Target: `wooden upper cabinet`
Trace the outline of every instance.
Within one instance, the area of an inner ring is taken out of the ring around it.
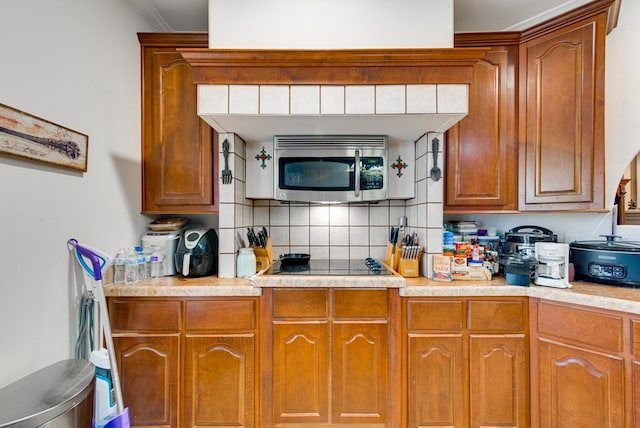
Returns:
[[[184,47],[207,47],[207,34],[166,34],[140,33],[139,37],[142,59],[142,213],[206,213],[217,212],[218,207],[217,184],[217,135],[197,114],[197,87],[194,81],[193,70],[176,49]]]
[[[606,23],[606,13],[593,16],[522,43],[520,49],[520,142],[520,179],[522,183],[519,204],[520,210],[599,210],[604,208],[604,58]]]
[[[518,45],[493,47],[473,68],[473,82],[469,88],[469,106],[468,115],[448,131],[446,148],[445,211],[450,212],[510,211],[517,210],[517,138],[515,114],[515,74],[517,66]],[[486,41],[464,39],[465,46],[476,42],[479,46]]]

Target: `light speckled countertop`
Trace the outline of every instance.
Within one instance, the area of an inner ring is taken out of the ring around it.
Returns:
[[[405,288],[400,289],[401,296],[494,296],[525,296],[556,301],[640,314],[640,289],[635,289],[624,287],[608,286],[599,284],[576,281],[572,283],[572,288],[564,289],[540,286],[532,284],[528,287],[511,285],[506,284],[502,276],[498,276],[490,281],[464,281],[440,282],[425,278],[407,279]]]
[[[213,276],[194,278],[185,278],[177,275],[155,279],[148,279],[137,283],[126,285],[116,284],[104,285],[105,296],[116,297],[167,297],[172,296],[177,297],[238,296],[261,296],[262,288],[254,287],[247,278],[220,278]]]
[[[580,282],[573,282],[571,289],[561,289],[531,285],[529,287],[506,285],[502,276],[497,276],[491,281],[467,281],[439,282],[423,277],[405,279],[397,276],[385,277],[332,277],[324,276],[292,277],[262,276],[258,275],[250,279],[244,278],[234,278],[228,279],[215,277],[187,278],[176,276],[147,280],[129,285],[105,285],[105,295],[115,297],[135,296],[139,297],[154,296],[166,297],[173,296],[179,297],[236,296],[261,296],[263,287],[341,287],[364,288],[399,288],[400,296],[464,297],[469,296],[525,296],[633,313],[640,314],[640,289],[635,289]]]

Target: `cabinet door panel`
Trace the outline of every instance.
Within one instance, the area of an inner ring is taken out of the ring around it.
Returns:
[[[114,342],[120,374],[124,403],[129,409],[132,426],[177,427],[178,414],[179,344],[178,334],[169,336],[136,336],[114,337]]]
[[[603,115],[602,50],[597,47],[604,44],[603,21],[599,17],[529,42],[521,47],[525,57],[523,76],[526,80],[524,98],[523,149],[524,161],[521,165],[525,185],[520,204],[520,209],[574,209],[603,208],[604,154]]]
[[[326,322],[315,324],[274,324],[273,329],[273,382],[271,388],[273,396],[273,422],[278,423],[328,423],[329,366],[328,359],[328,326]]]
[[[226,336],[190,336],[186,337],[185,386],[185,427],[225,426],[250,427],[255,426],[253,417],[255,381],[255,340],[253,335],[232,337]]]
[[[476,427],[524,427],[528,426],[527,396],[528,384],[527,358],[526,353],[525,340],[523,336],[512,336],[508,337],[471,335],[470,340],[470,414],[471,426]]]
[[[383,424],[387,421],[388,395],[388,351],[387,328],[386,323],[373,324],[336,324],[334,325],[333,344],[333,369],[332,420],[336,423],[354,423]]]
[[[539,345],[539,384],[540,424],[541,428],[552,427],[592,427],[611,428],[624,426],[624,360],[620,357],[609,356],[540,340]]]
[[[212,167],[213,153],[211,141],[212,129],[197,116],[196,87],[193,83],[192,69],[179,53],[161,52],[152,52],[151,57],[152,67],[158,71],[153,82],[155,100],[154,104],[156,124],[153,130],[156,144],[149,155],[153,157],[157,175],[147,183],[147,190],[154,190],[154,203],[159,206],[168,205],[188,205],[213,204],[213,171]]]
[[[462,335],[443,335],[439,336],[417,335],[410,335],[408,341],[408,382],[409,386],[408,417],[409,427],[466,427],[466,420],[465,402],[467,395],[463,390],[464,384],[463,340]]]
[[[182,47],[207,47],[206,34],[170,35],[156,35],[141,34],[140,38],[143,57],[143,113],[142,150],[142,211],[146,213],[204,213],[217,212],[217,135],[197,114],[197,87],[194,83],[193,70],[176,49]]]
[[[473,83],[469,89],[469,114],[447,132],[446,181],[445,209],[450,211],[459,210],[512,210],[516,208],[517,169],[513,167],[517,160],[517,151],[514,107],[515,99],[513,62],[517,51],[516,47],[496,47],[486,54],[484,59],[474,65]]]

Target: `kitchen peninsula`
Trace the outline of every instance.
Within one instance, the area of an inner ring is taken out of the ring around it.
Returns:
[[[630,392],[637,388],[640,323],[640,292],[634,289],[575,282],[571,289],[506,285],[500,276],[488,282],[460,281],[443,283],[424,278],[403,279],[401,288],[340,287],[314,287],[313,277],[301,279],[300,288],[271,286],[263,288],[253,286],[251,278],[221,279],[214,277],[191,279],[172,277],[130,285],[106,285],[127,405],[132,409],[132,425],[181,426],[215,426],[222,423],[248,427],[287,426],[440,426],[443,420],[450,426],[463,427],[500,423],[522,427],[551,426],[559,420],[571,420],[571,426],[588,426],[595,420],[602,421],[597,426],[630,426],[636,419],[636,396]]]

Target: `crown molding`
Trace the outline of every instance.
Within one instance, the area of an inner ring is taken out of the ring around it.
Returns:
[[[155,31],[162,32],[173,32],[173,29],[166,21],[152,4],[149,0],[130,0],[136,9],[153,28]]]

